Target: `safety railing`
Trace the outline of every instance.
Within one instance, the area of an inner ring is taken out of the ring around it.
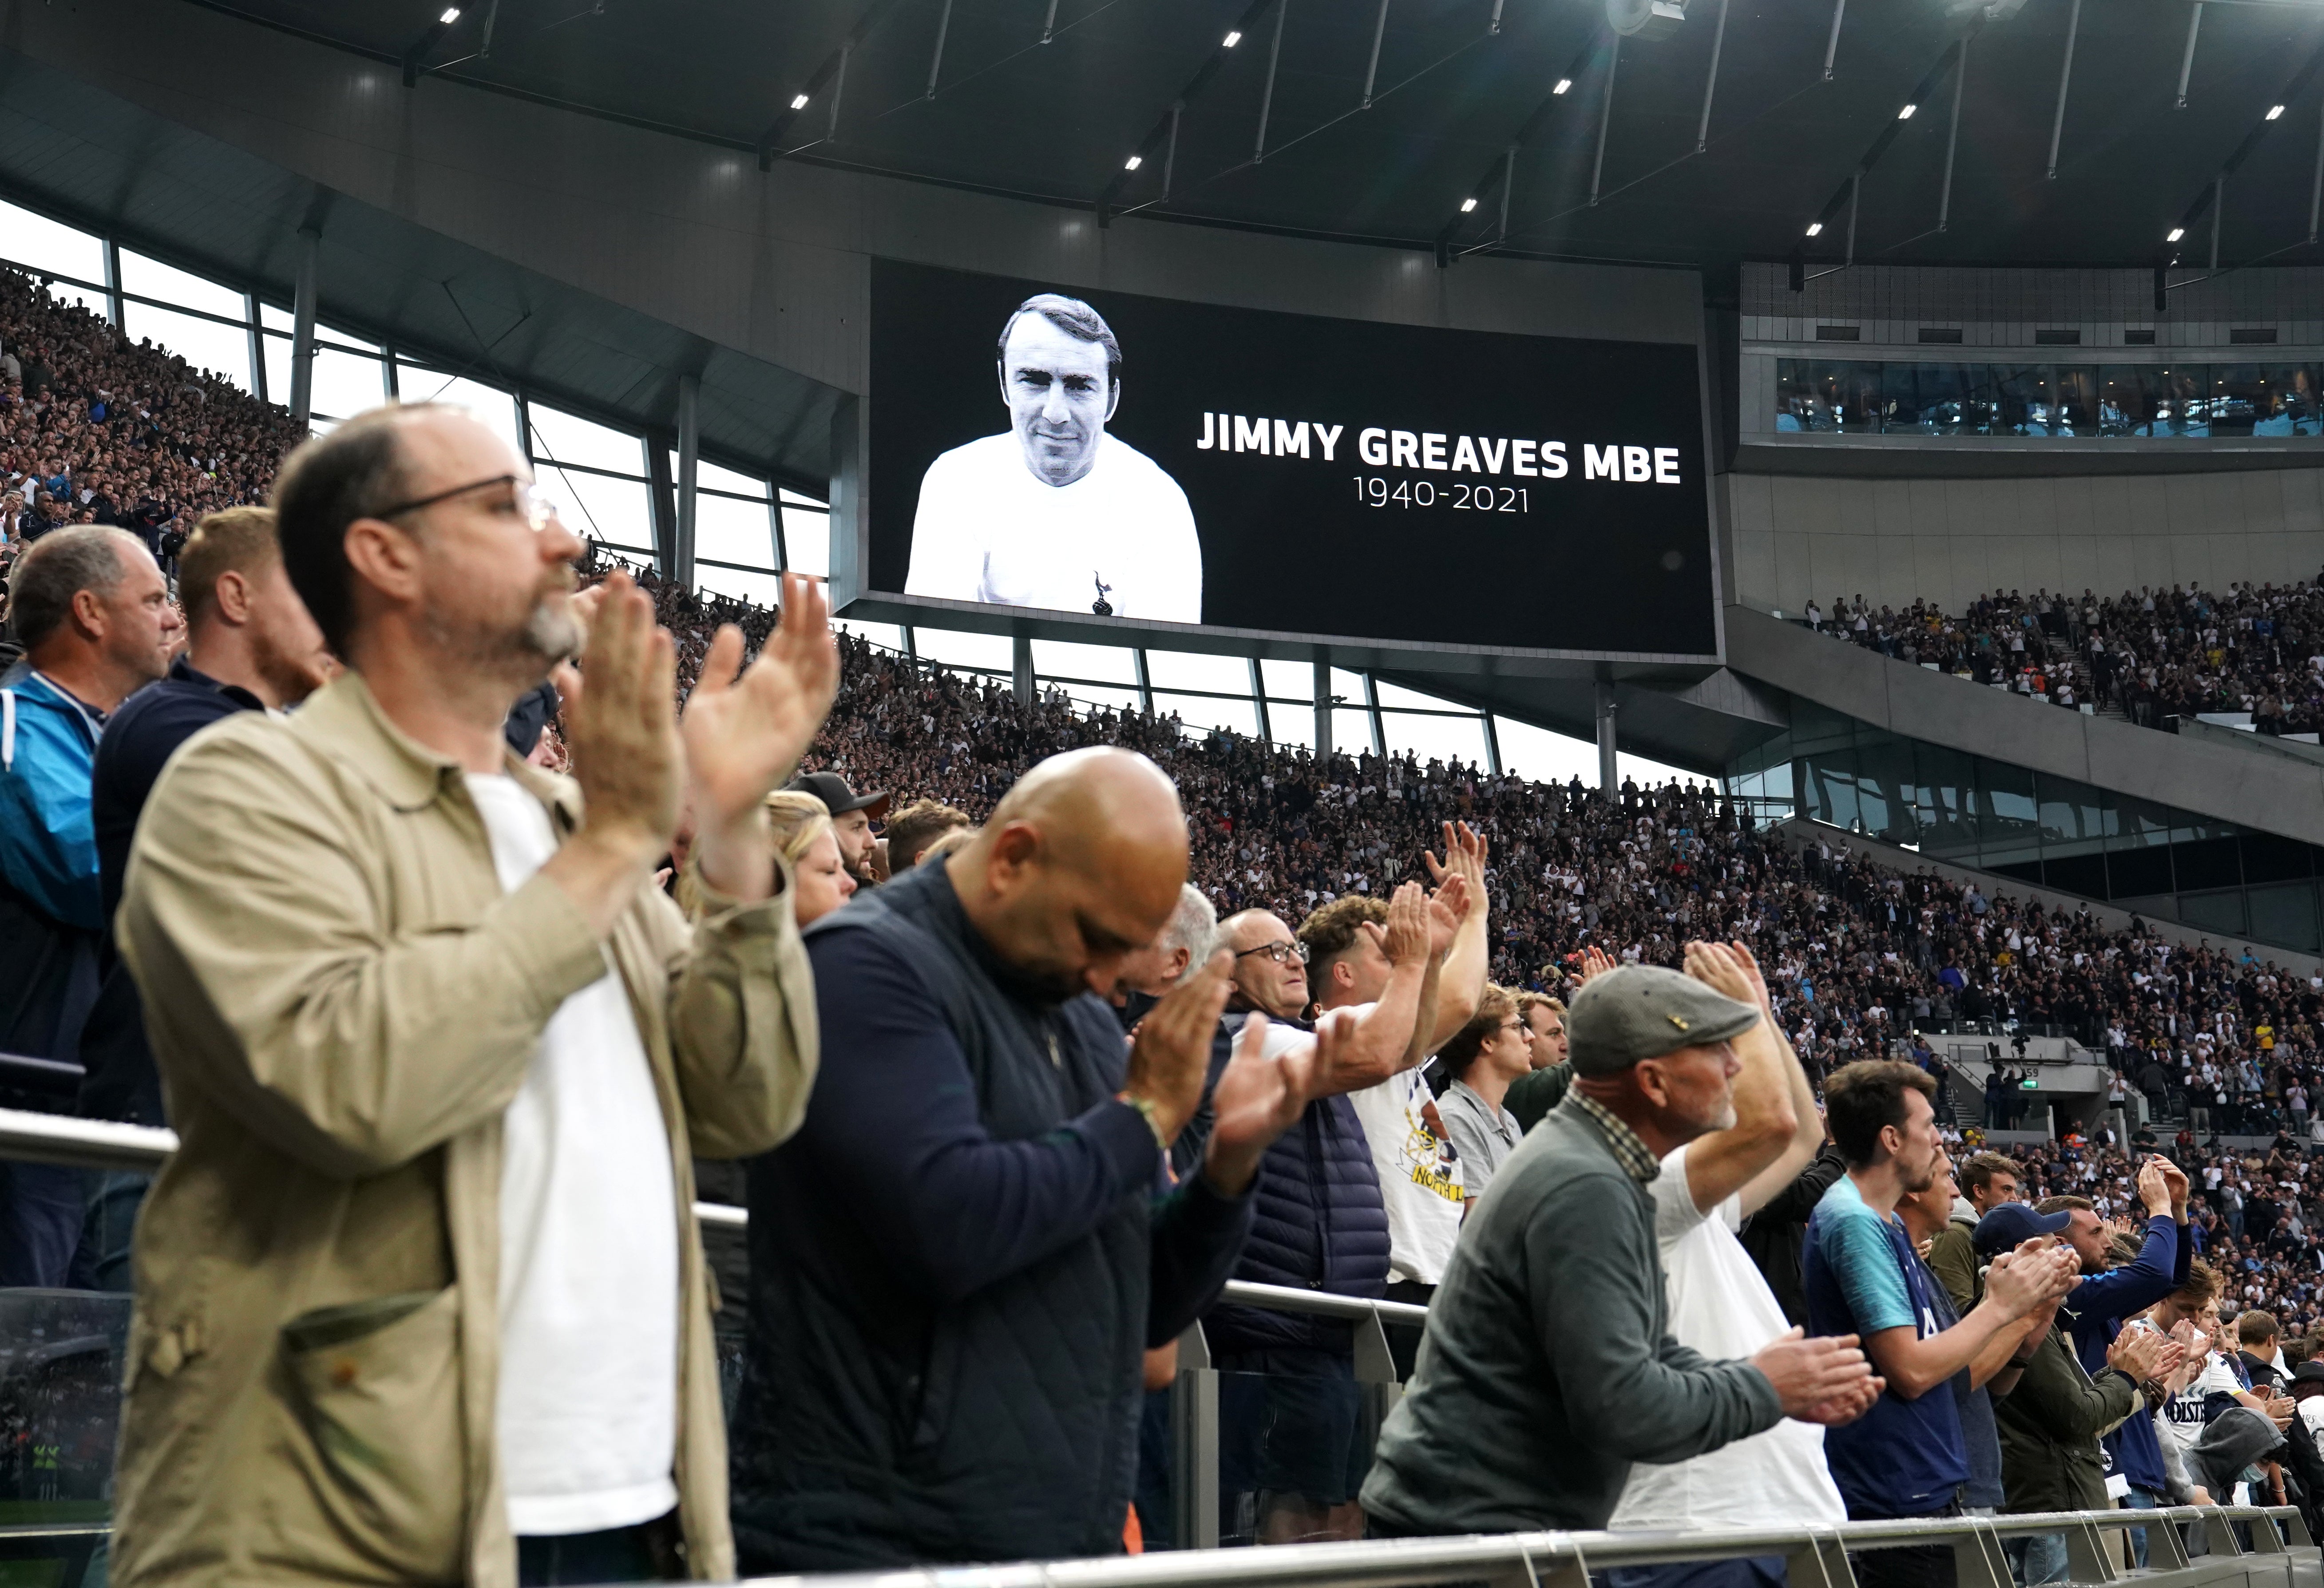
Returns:
[[[1695,1532],[1551,1532],[1396,1539],[984,1566],[758,1579],[757,1583],[816,1588],[1420,1588],[1427,1583],[1482,1583],[1496,1588],[1588,1588],[1591,1574],[1609,1568],[1773,1556],[1785,1560],[1791,1588],[1855,1588],[1850,1555],[1895,1547],[1939,1546],[1952,1549],[1958,1588],[2011,1588],[2003,1540],[2039,1535],[2066,1536],[2070,1582],[2078,1584],[2134,1581],[2154,1588],[2192,1588],[2196,1584],[2289,1588],[2313,1578],[2318,1556],[2295,1508],[2190,1508],[1846,1523],[1830,1527],[1710,1529]],[[2120,1536],[2138,1528],[2147,1534],[2150,1566],[2124,1566]],[[2193,1527],[2208,1553],[2190,1556],[2180,1535],[2181,1527]]]
[[[2072,1583],[2135,1580],[2160,1588],[2324,1588],[2324,1570],[2296,1509],[2210,1507],[1867,1522],[1809,1528],[1716,1529],[1685,1533],[1540,1533],[1277,1546],[1262,1550],[1213,1551],[1221,1539],[1220,1396],[1222,1380],[1198,1323],[1180,1338],[1177,1374],[1170,1392],[1171,1550],[1145,1556],[769,1580],[825,1588],[1204,1588],[1231,1582],[1268,1588],[1389,1588],[1483,1581],[1498,1588],[1589,1588],[1589,1575],[1604,1568],[1778,1555],[1787,1561],[1793,1588],[1855,1588],[1850,1553],[1932,1543],[1952,1549],[1960,1588],[2013,1588],[2005,1539],[2063,1534]],[[1221,1297],[1225,1303],[1347,1320],[1354,1328],[1354,1372],[1367,1420],[1376,1427],[1402,1394],[1386,1329],[1424,1326],[1426,1308],[1232,1280]],[[158,1171],[178,1145],[172,1131],[0,1108],[0,1159],[138,1173]],[[108,1529],[104,1519],[67,1507],[17,1526],[0,1521],[0,1582],[12,1561],[68,1557],[64,1581],[78,1581],[80,1565]],[[50,1329],[58,1344],[19,1354],[93,1361],[106,1329],[74,1317]],[[696,1217],[707,1226],[746,1227],[744,1208],[696,1202]],[[2150,1565],[2133,1569],[2121,1536],[2144,1528]],[[15,1292],[67,1303],[74,1292]],[[97,1376],[106,1391],[119,1381],[115,1372]]]

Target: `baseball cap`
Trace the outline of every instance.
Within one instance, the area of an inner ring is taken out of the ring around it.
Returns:
[[[1570,1060],[1579,1076],[1613,1075],[1641,1061],[1692,1046],[1716,1044],[1751,1028],[1761,1017],[1757,1005],[1731,999],[1691,977],[1661,967],[1623,966],[1591,979],[1575,997],[1567,1014]]]
[[[2015,1248],[2026,1240],[2063,1231],[2072,1220],[2070,1209],[2041,1216],[2024,1203],[2002,1203],[1986,1214],[1974,1229],[1971,1242],[1978,1255],[1989,1257]]]
[[[885,816],[890,802],[890,795],[884,792],[875,792],[860,796],[854,794],[844,778],[835,773],[821,771],[801,774],[787,785],[792,791],[807,793],[821,800],[834,816],[859,810],[866,811],[875,820]]]

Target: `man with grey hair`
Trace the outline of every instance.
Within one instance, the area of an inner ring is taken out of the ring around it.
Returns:
[[[1736,1123],[1730,1084],[1741,1068],[1732,1041],[1760,1023],[1762,1010],[1674,970],[1630,965],[1591,978],[1569,1011],[1572,1089],[1504,1163],[1462,1235],[1433,1303],[1416,1372],[1385,1425],[1361,1500],[1375,1532],[1390,1536],[1604,1528],[1635,1462],[1678,1462],[1768,1429],[1786,1416],[1830,1425],[1860,1416],[1878,1390],[1855,1338],[1780,1336],[1747,1361],[1711,1362],[1673,1339],[1650,1186],[1671,1151]]]
[[[13,569],[8,616],[25,656],[0,677],[0,1051],[76,1062],[81,1030],[98,991],[98,946],[106,925],[91,809],[91,775],[96,746],[107,717],[133,692],[165,674],[184,627],[157,565],[136,537],[116,528],[86,526],[54,530],[27,551]],[[83,1216],[79,1171],[37,1165],[0,1164],[0,1287],[64,1285]]]
[[[1106,431],[1120,403],[1122,350],[1105,319],[1085,301],[1043,292],[1023,301],[1003,323],[997,353],[999,389],[1010,415],[1010,429],[945,452],[929,465],[920,486],[905,590],[907,594],[1191,623],[1202,621],[1202,550],[1185,494],[1153,460]]]
[[[1218,926],[1215,910],[1199,886],[1190,883],[1182,885],[1179,900],[1167,923],[1151,943],[1126,957],[1118,972],[1111,999],[1124,1030],[1129,1032],[1164,995],[1206,961]]]

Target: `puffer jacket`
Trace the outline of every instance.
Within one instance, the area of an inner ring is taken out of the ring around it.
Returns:
[[[105,923],[90,806],[90,778],[99,721],[22,661],[0,676],[0,1051],[69,1060],[78,1060],[80,1029],[97,992],[99,943]]]
[[[1298,1123],[1276,1141],[1265,1157],[1251,1234],[1235,1279],[1374,1299],[1385,1297],[1390,1251],[1387,1216],[1369,1143],[1350,1097],[1338,1095],[1310,1101]],[[1352,1350],[1352,1325],[1344,1320],[1222,1305],[1203,1319],[1206,1344],[1214,1352],[1299,1347],[1342,1352]],[[1226,1025],[1239,1030],[1241,1015],[1230,1015]]]

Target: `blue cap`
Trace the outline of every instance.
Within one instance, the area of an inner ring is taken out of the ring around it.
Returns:
[[[1972,1243],[1978,1255],[1990,1258],[2039,1235],[2055,1235],[2067,1227],[2071,1218],[2070,1209],[2045,1216],[2037,1213],[2028,1205],[2012,1202],[1999,1205],[1985,1215],[1973,1231]]]

